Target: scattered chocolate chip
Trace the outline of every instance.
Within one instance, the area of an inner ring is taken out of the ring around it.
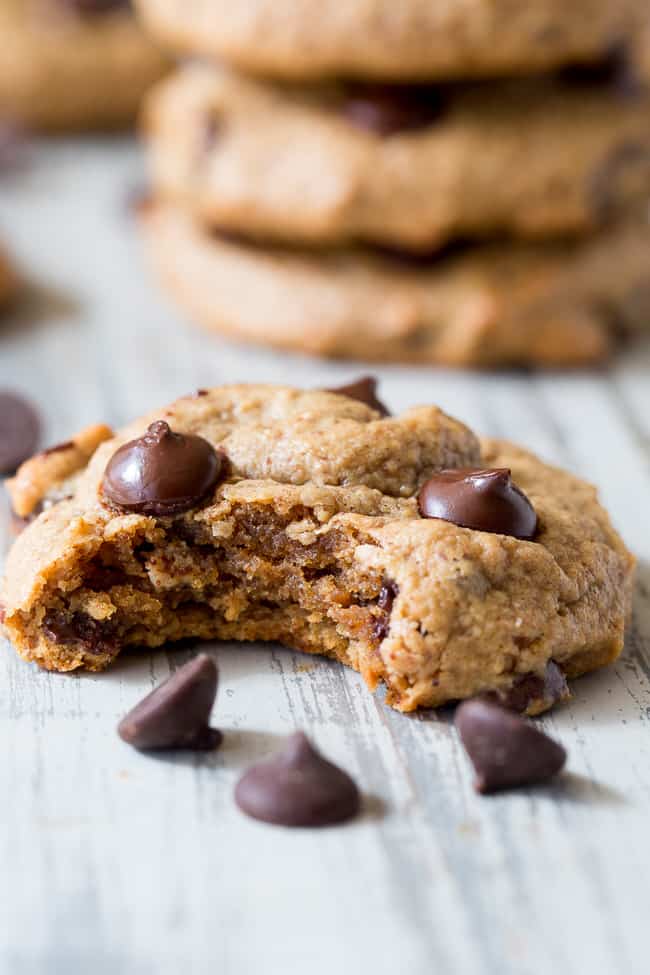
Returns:
[[[288,739],[285,749],[269,760],[251,767],[238,782],[235,792],[235,799],[239,808],[250,817],[269,823],[299,827],[321,826],[343,822],[356,816],[360,808],[360,796],[356,785],[347,773],[325,759],[312,745],[302,732],[297,732]]]
[[[470,529],[513,536],[525,540],[532,540],[535,536],[538,524],[536,514],[526,495],[512,482],[511,473],[508,469],[459,469],[441,471],[433,475],[422,487],[418,495],[418,504],[421,515],[426,518],[439,518]]]
[[[377,383],[376,377],[368,376],[364,376],[348,384],[339,387],[327,389],[326,391],[347,397],[356,400],[365,404],[379,412],[383,416],[389,416],[390,413],[383,403],[376,397]]]
[[[544,675],[529,674],[520,676],[507,691],[492,693],[482,696],[510,710],[523,713],[529,710],[537,713],[547,709],[560,701],[568,698],[570,694],[566,679],[561,668],[552,659],[547,663]]]
[[[476,771],[475,788],[479,793],[489,793],[504,789],[541,783],[556,775],[563,767],[566,761],[566,751],[561,745],[523,719],[502,707],[480,698],[464,701],[456,710],[455,722],[463,745]]]
[[[119,642],[116,635],[116,624],[110,620],[96,621],[84,613],[78,612],[69,615],[62,611],[52,611],[45,616],[42,627],[47,637],[57,644],[74,644],[79,645],[88,653],[114,656],[119,651]]]
[[[440,91],[434,87],[393,86],[389,85],[360,85],[349,87],[341,109],[345,118],[357,127],[384,137],[388,137],[399,133],[413,131],[429,126],[440,118],[444,109],[445,102]]]
[[[222,739],[221,733],[209,725],[210,714],[216,697],[218,682],[218,671],[214,661],[208,654],[199,654],[148,695],[127,714],[118,725],[118,735],[126,742],[141,750],[168,749],[212,750],[218,747]]]
[[[7,391],[0,391],[0,474],[11,474],[20,464],[34,453],[37,447],[40,434],[40,420],[36,409],[20,395]]]
[[[373,624],[373,635],[378,641],[382,641],[388,636],[390,629],[390,617],[394,601],[399,592],[399,588],[395,582],[388,580],[382,586],[377,602],[377,606],[382,614],[376,617]]]
[[[195,435],[174,433],[165,421],[153,422],[142,437],[127,443],[117,450],[108,464],[102,482],[102,492],[109,501],[123,509],[155,516],[173,515],[186,511],[200,504],[214,489],[226,471],[227,461],[224,453],[216,450],[203,438]]]

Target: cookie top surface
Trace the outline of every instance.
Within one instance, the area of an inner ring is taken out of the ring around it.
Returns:
[[[632,33],[637,13],[642,9],[640,0],[623,0],[615,5],[607,0],[575,0],[571,4],[557,0],[538,0],[533,4],[512,3],[507,0],[449,0],[433,3],[429,0],[357,0],[353,3],[323,2],[319,0],[242,0],[234,5],[223,0],[196,0],[190,6],[183,0],[137,0],[146,22],[168,43],[183,51],[222,57],[240,67],[262,75],[295,78],[338,76],[398,78],[433,78],[483,76],[530,72],[567,62],[594,59]]]
[[[431,252],[451,239],[511,235],[535,239],[582,233],[608,223],[630,209],[642,210],[650,194],[649,95],[623,95],[612,78],[599,84],[545,79],[452,86],[327,85],[291,87],[260,82],[222,69],[191,65],[160,86],[148,99],[145,122],[154,190],[181,200],[205,223],[260,239],[338,244],[357,239]]]

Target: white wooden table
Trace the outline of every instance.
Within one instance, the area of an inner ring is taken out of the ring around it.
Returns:
[[[573,701],[543,721],[570,749],[569,769],[557,787],[490,798],[477,798],[448,713],[400,717],[367,693],[358,677],[336,665],[267,646],[214,645],[222,676],[215,721],[225,732],[225,746],[213,756],[144,757],[118,741],[114,726],[124,711],[186,658],[188,650],[130,657],[103,675],[48,675],[20,661],[0,639],[0,972],[7,975],[294,975],[438,973],[492,975],[634,975],[648,972],[650,836],[650,350],[630,351],[609,374],[541,376],[459,374],[431,369],[381,368],[382,396],[393,409],[433,401],[482,432],[514,438],[599,484],[616,522],[640,558],[640,580],[626,653],[615,667],[575,683]],[[331,386],[361,372],[355,365],[318,362],[220,343],[191,329],[156,291],[144,263],[126,198],[141,176],[137,150],[130,144],[109,140],[38,146],[31,171],[0,189],[0,230],[35,278],[57,296],[0,329],[0,386],[22,389],[39,402],[47,419],[46,440],[54,443],[94,420],[116,424],[200,386],[247,379]],[[354,774],[368,797],[365,816],[356,824],[323,831],[290,831],[256,824],[238,814],[231,797],[240,769],[271,750],[295,726],[306,729],[325,751]]]

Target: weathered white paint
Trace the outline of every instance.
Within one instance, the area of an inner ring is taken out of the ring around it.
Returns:
[[[557,787],[486,799],[477,797],[447,713],[401,717],[367,694],[358,677],[339,667],[270,647],[214,646],[223,676],[215,720],[226,733],[224,748],[213,757],[149,758],[122,745],[113,731],[121,714],[184,659],[188,651],[130,657],[101,676],[51,676],[21,662],[3,642],[0,662],[0,971],[9,975],[214,975],[264,975],[431,972],[488,975],[634,975],[647,972],[648,876],[650,869],[650,530],[650,351],[636,349],[610,373],[578,376],[466,375],[443,371],[381,368],[382,395],[394,409],[433,400],[485,433],[510,436],[599,483],[616,522],[641,558],[641,578],[627,651],[616,667],[576,683],[574,700],[543,721],[570,749],[569,770]],[[140,179],[135,148],[111,140],[61,143],[37,149],[32,170],[0,191],[0,227],[35,278],[59,292],[62,315],[23,315],[0,334],[0,385],[23,389],[39,401],[48,419],[47,441],[60,440],[92,420],[119,423],[193,388],[225,381],[270,380],[330,386],[360,372],[355,365],[323,363],[220,343],[186,326],[151,286],[126,204],[127,193]],[[318,832],[284,831],[246,821],[234,808],[231,789],[240,770],[296,726],[307,729],[328,754],[355,774],[369,797],[365,818],[352,826]]]

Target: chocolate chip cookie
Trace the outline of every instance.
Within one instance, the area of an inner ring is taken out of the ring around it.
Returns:
[[[340,250],[305,253],[278,247],[263,247],[207,231],[176,205],[152,203],[140,217],[154,265],[164,285],[191,319],[208,329],[239,339],[315,354],[339,357],[483,367],[518,364],[540,366],[577,366],[606,359],[619,332],[647,329],[650,322],[650,227],[645,223],[619,225],[583,241],[537,245],[499,244],[465,249],[436,259],[406,260],[365,250]]]
[[[267,85],[223,70],[191,65],[161,85],[148,100],[145,121],[153,184],[157,191],[188,206],[198,218],[223,229],[267,239],[333,244],[360,238],[398,248],[431,251],[453,238],[511,235],[532,238],[588,233],[630,210],[643,211],[650,200],[650,95],[625,96],[614,85],[544,80],[449,87],[325,86],[309,89]]]
[[[388,703],[403,711],[486,693],[504,705],[539,712],[567,694],[565,680],[612,661],[621,650],[634,564],[590,486],[505,442],[481,441],[466,427],[430,405],[411,409],[399,416],[386,416],[347,391],[301,391],[285,387],[241,385],[202,390],[146,417],[104,442],[68,482],[67,496],[40,513],[13,545],[0,595],[5,629],[21,655],[53,670],[104,669],[127,646],[153,647],[182,638],[277,641],[302,651],[326,655],[360,671],[371,690],[384,683]],[[10,487],[15,507],[25,511],[22,471]],[[43,477],[40,492],[59,486]]]
[[[535,0],[534,4],[504,0],[447,0],[443,3],[424,0],[367,0],[343,3],[303,0],[201,0],[137,0],[146,23],[170,46],[187,53],[222,57],[246,71],[272,77],[300,79],[328,76],[400,79],[478,77],[528,73],[570,62],[597,59],[614,44],[624,41],[634,32],[634,18],[646,0]]]
[[[0,61],[0,114],[38,129],[61,130],[120,126],[132,120],[146,89],[163,74],[166,62],[156,45],[140,30],[128,0],[2,0],[0,7],[0,35],[3,39],[3,55]]]

